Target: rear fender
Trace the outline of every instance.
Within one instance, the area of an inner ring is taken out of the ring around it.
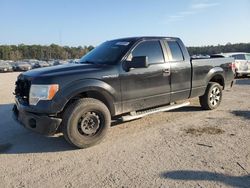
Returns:
[[[215,67],[211,69],[208,73],[206,77],[206,85],[208,85],[208,83],[212,81],[217,82],[224,88],[224,72],[223,68],[219,67]]]

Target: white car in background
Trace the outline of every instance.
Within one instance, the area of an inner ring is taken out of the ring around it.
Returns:
[[[223,53],[222,55],[229,57],[233,57],[235,60],[235,73],[236,77],[245,76],[249,75],[250,73],[250,53],[240,52],[236,52],[234,53]]]

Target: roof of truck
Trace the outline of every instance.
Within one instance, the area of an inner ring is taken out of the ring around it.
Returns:
[[[158,36],[140,36],[136,37],[134,37],[120,38],[115,40],[130,40],[128,41],[136,40],[151,39],[178,39],[180,38],[172,37]]]

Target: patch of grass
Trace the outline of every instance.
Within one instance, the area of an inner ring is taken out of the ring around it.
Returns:
[[[202,134],[206,134],[215,135],[224,133],[225,131],[219,128],[215,127],[202,127],[200,128],[190,128],[185,130],[185,131],[187,134],[191,134],[197,136],[201,136]]]

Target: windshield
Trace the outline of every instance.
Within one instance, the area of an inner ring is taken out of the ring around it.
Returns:
[[[103,43],[97,47],[81,58],[79,62],[82,63],[105,64],[114,64],[119,60],[122,58],[122,57],[132,45],[133,42],[129,41],[121,40],[114,40],[112,41],[108,41]]]

